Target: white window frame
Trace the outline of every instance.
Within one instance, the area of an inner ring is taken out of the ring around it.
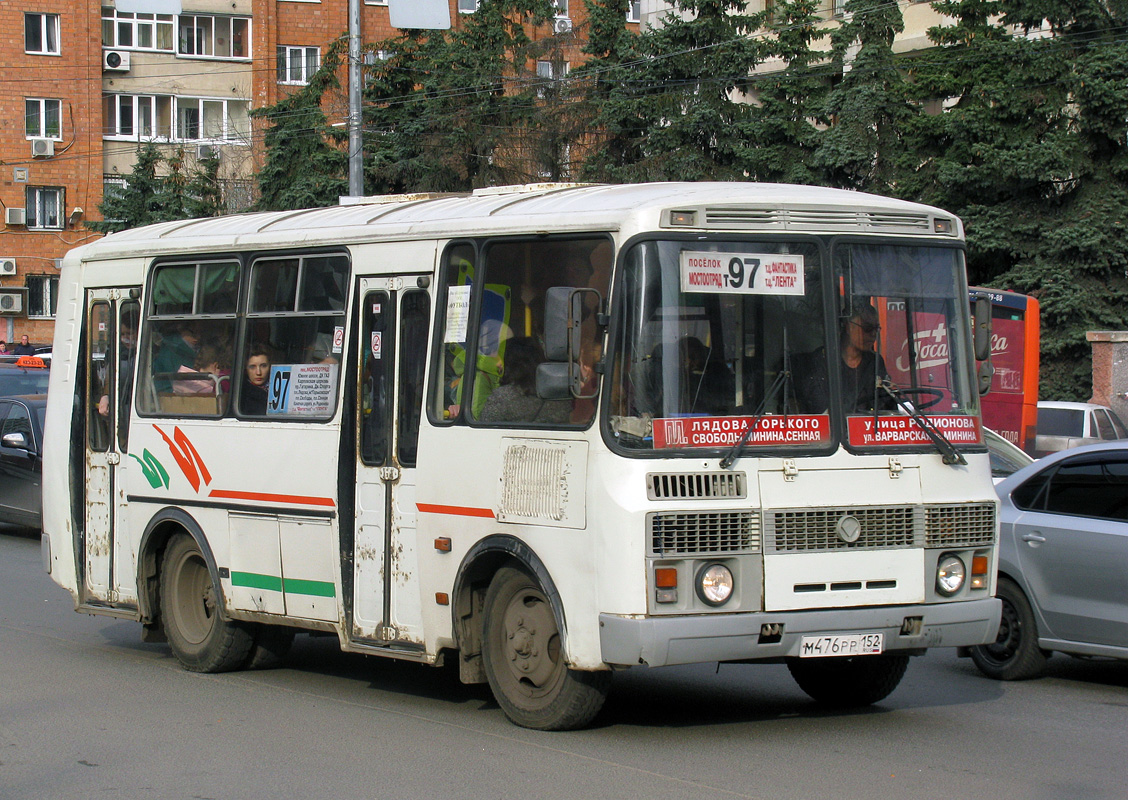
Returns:
[[[37,12],[24,12],[24,37],[25,53],[37,55],[61,55],[61,44],[60,15],[56,14]],[[43,48],[38,50],[28,49],[28,26],[33,18],[39,18],[39,37]]]
[[[47,187],[35,186],[26,188],[26,226],[28,230],[62,230],[65,226],[65,190],[60,187]],[[51,224],[49,218],[47,200],[53,196],[55,218]]]
[[[278,45],[278,68],[277,83],[288,85],[306,85],[320,66],[320,49],[314,46]],[[293,72],[296,66],[298,70],[298,77],[294,78]],[[312,65],[310,59],[313,55]]]
[[[628,4],[628,8],[626,16],[626,21],[629,23],[641,23],[641,0],[629,0]]]
[[[458,0],[458,13],[469,14],[475,13],[478,9],[479,5],[479,0]]]
[[[114,9],[102,8],[102,45],[107,48],[174,53],[176,45],[176,20],[173,14],[160,14],[121,12]],[[144,30],[149,30],[151,45],[145,45],[140,43]],[[163,28],[168,46],[160,46],[161,32]],[[128,30],[128,43],[122,34]]]
[[[365,5],[382,6],[388,6],[388,0],[364,0]]]
[[[182,14],[177,17],[176,55],[181,58],[198,58],[224,60],[251,61],[252,18],[248,16],[232,16],[201,14]],[[234,55],[234,43],[236,22],[244,26],[243,55]],[[228,50],[230,54],[217,54],[219,50],[218,44],[224,32],[228,38]],[[226,25],[226,32],[220,29]]]
[[[537,96],[542,99],[546,96],[545,87],[545,83],[550,82],[559,82],[566,78],[570,71],[570,63],[566,61],[560,62],[548,60],[538,60],[536,63],[536,70],[538,81]],[[559,74],[555,71],[558,64],[561,68]]]
[[[168,141],[172,138],[173,96],[162,95],[103,94],[103,139],[130,141]],[[163,130],[160,126],[160,113],[163,105],[167,105],[167,125]],[[123,113],[128,115],[129,128],[128,132],[123,132]]]
[[[38,138],[43,138],[62,141],[61,129],[62,123],[62,103],[61,99],[45,98],[25,98],[25,138],[29,139]],[[29,112],[33,106],[37,106],[38,129],[33,132],[28,130],[28,121],[32,116]],[[47,113],[48,109],[53,107],[55,111],[55,133],[48,132]]]
[[[179,142],[210,143],[250,144],[250,104],[249,100],[206,97],[188,97],[174,96],[172,119],[173,123],[173,139]],[[207,104],[219,104],[222,109],[222,131],[220,136],[205,136],[204,127],[206,123]],[[195,107],[197,137],[183,136],[181,122],[182,114],[191,110]],[[245,110],[246,130],[238,131],[232,123],[231,110],[235,104],[242,104]]]
[[[59,276],[43,274],[26,275],[25,284],[27,291],[27,317],[37,319],[55,319],[57,311],[59,280]]]
[[[569,18],[569,0],[553,0],[553,4],[555,9],[555,16],[558,18]]]

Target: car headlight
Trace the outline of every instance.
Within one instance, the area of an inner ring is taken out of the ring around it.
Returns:
[[[966,569],[962,560],[955,555],[945,555],[939,561],[937,570],[936,585],[937,591],[944,596],[951,596],[955,594],[963,587],[966,577]]]
[[[727,602],[732,595],[734,588],[734,578],[730,569],[721,563],[713,563],[704,565],[697,573],[696,589],[699,597],[702,601],[712,606],[720,606]]]

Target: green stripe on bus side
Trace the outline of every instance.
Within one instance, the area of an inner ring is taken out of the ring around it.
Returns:
[[[231,576],[231,581],[234,586],[262,589],[272,591],[303,595],[323,597],[335,597],[335,592],[334,584],[327,582],[297,579],[288,579],[284,580],[278,577],[264,574],[232,571]]]

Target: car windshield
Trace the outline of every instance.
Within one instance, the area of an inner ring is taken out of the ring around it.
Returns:
[[[0,368],[0,396],[42,394],[47,392],[50,374],[49,369],[11,367],[13,368]]]
[[[1084,411],[1080,409],[1056,408],[1039,408],[1037,418],[1037,431],[1038,435],[1077,437],[1082,436],[1084,428]]]

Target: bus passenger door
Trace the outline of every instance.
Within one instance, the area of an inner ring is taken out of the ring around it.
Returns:
[[[356,514],[353,554],[352,637],[387,643],[423,645],[422,613],[417,566],[416,531],[416,448],[422,409],[424,368],[426,360],[430,313],[430,297],[413,276],[406,278],[362,279],[359,294],[361,298],[357,443]]]
[[[136,600],[134,559],[125,527],[125,493],[120,474],[126,449],[140,304],[127,289],[98,289],[89,291],[87,301],[85,386],[79,389],[85,399],[77,413],[85,414],[85,522],[81,535],[81,548],[84,570],[84,600],[106,602]]]

